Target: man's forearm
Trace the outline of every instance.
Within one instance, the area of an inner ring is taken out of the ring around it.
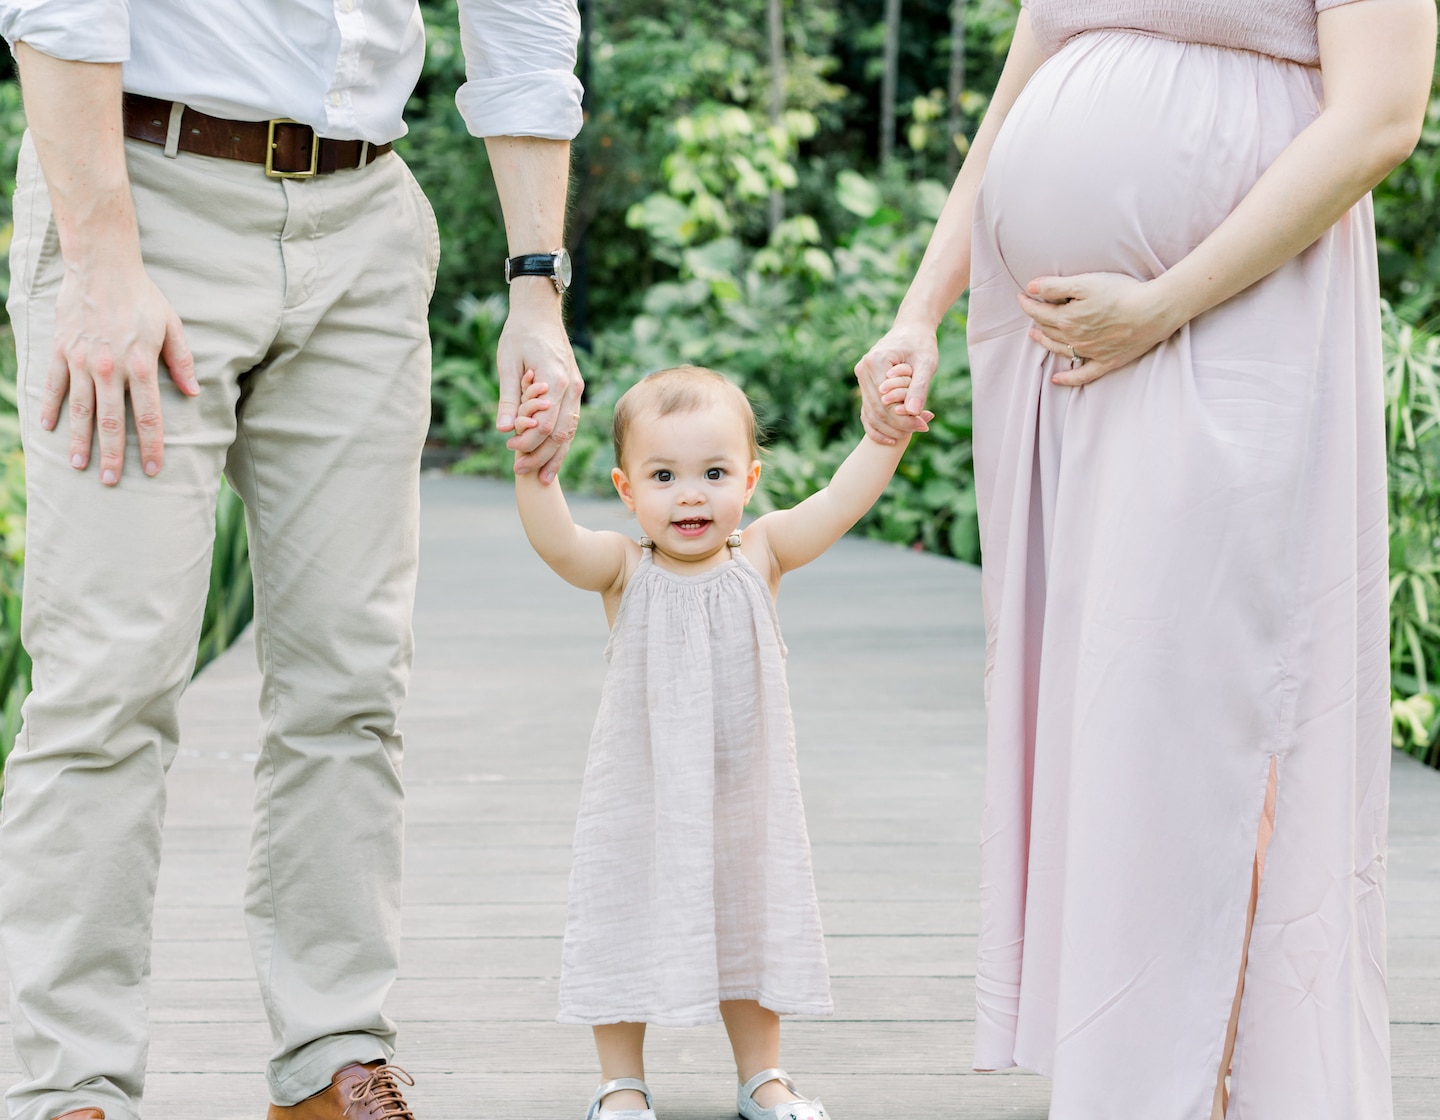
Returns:
[[[552,252],[563,245],[571,147],[568,141],[505,136],[486,138],[486,144],[503,211],[510,255]],[[550,295],[552,301],[557,294],[552,283],[545,277],[518,277],[512,288],[512,296]]]
[[[45,176],[56,220],[62,254],[67,262],[106,259],[114,263],[139,264],[140,257],[138,231],[125,161],[122,113],[121,64],[75,62],[52,58],[21,43],[16,50],[28,123]]]

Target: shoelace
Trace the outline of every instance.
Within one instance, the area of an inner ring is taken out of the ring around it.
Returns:
[[[382,1064],[371,1071],[368,1077],[355,1086],[349,1093],[349,1103],[344,1111],[347,1115],[356,1104],[370,1105],[374,1110],[376,1120],[416,1120],[406,1103],[397,1081],[413,1087],[415,1083],[413,1077],[401,1067],[389,1064]]]

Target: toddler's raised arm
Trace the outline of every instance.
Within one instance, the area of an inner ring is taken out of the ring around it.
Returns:
[[[775,511],[758,519],[747,530],[747,537],[760,536],[770,552],[779,574],[813,561],[856,524],[884,492],[911,438],[907,433],[893,445],[883,445],[865,436],[836,471],[828,485],[792,509]],[[892,408],[904,400],[910,381],[908,367],[896,366],[880,389],[886,404]]]
[[[541,483],[536,471],[515,475],[517,508],[528,539],[535,550],[552,569],[568,582],[583,589],[603,593],[613,589],[623,579],[627,547],[635,547],[623,534],[606,531],[597,532],[575,525],[558,479],[548,484]],[[528,373],[520,413],[522,418],[533,414],[534,402],[543,397],[546,388],[528,383],[534,376]]]

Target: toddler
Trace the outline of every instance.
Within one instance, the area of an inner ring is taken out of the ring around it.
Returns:
[[[575,526],[558,483],[543,486],[533,474],[516,475],[518,508],[530,542],[544,561],[571,584],[601,593],[611,628],[608,671],[588,756],[576,834],[562,966],[559,1021],[592,1026],[602,1077],[586,1120],[654,1120],[642,1055],[646,1024],[685,1026],[724,1021],[738,1067],[738,1113],[749,1120],[826,1120],[821,1103],[802,1096],[779,1066],[779,1014],[824,1015],[831,1011],[826,960],[799,788],[781,637],[773,600],[783,574],[816,558],[853,526],[880,496],[900,460],[906,440],[891,447],[863,438],[824,489],[792,509],[765,514],[740,533],[740,521],[761,473],[754,414],[744,392],[716,371],[682,366],[650,374],[622,396],[614,412],[615,488],[638,522],[641,538]],[[520,413],[524,427],[551,405],[544,386],[527,373]],[[882,389],[887,406],[903,401],[910,377],[902,365]]]

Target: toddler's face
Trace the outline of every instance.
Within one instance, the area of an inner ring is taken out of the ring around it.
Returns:
[[[652,540],[657,550],[676,560],[698,563],[722,551],[727,538],[737,527],[758,480],[761,464],[752,458],[748,439],[739,419],[727,409],[718,408],[673,413],[664,417],[637,415],[627,436],[624,468],[617,467],[611,476],[622,499],[636,515],[642,532]]]

